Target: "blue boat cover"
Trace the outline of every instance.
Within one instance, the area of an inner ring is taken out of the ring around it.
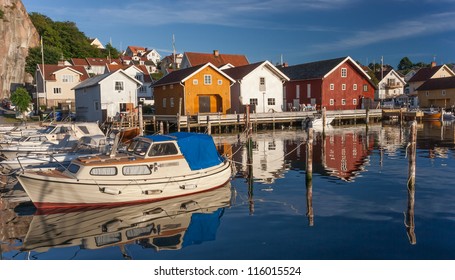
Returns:
[[[167,141],[172,140],[176,140],[179,147],[183,155],[187,161],[192,171],[193,170],[198,170],[218,165],[223,162],[223,158],[220,155],[214,143],[213,138],[209,135],[200,133],[182,132],[178,132],[174,133],[171,133],[167,135],[155,135],[143,136],[150,139],[155,142]]]

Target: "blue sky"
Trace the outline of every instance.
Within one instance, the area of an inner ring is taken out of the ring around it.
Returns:
[[[455,62],[455,0],[383,0],[379,1],[359,0],[196,0],[157,1],[153,0],[76,0],[22,0],[28,12],[37,12],[45,15],[56,21],[71,21],[76,23],[79,29],[89,37],[99,38],[103,44],[110,41],[118,49],[124,49],[129,45],[134,45],[157,49],[163,56],[172,53],[172,38],[174,34],[176,52],[211,52],[216,49],[221,53],[238,54],[245,54],[251,63],[266,60],[276,63],[282,60],[291,65],[345,56],[349,56],[364,64],[380,61],[382,56],[385,63],[396,67],[401,59],[407,55],[413,63],[422,62],[429,63],[435,59],[438,64]]]

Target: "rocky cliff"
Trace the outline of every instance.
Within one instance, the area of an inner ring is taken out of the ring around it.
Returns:
[[[20,0],[0,0],[0,38],[3,38],[0,41],[0,99],[11,96],[9,95],[19,85],[30,82],[31,76],[25,73],[25,65],[29,47],[39,46],[39,35],[30,19],[26,10],[23,4]]]

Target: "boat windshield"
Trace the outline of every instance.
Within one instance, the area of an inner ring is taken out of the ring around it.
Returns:
[[[136,155],[143,156],[146,154],[150,146],[150,143],[148,142],[141,141],[137,141],[136,145],[134,146],[134,150],[131,151],[128,149],[128,152],[131,152]],[[129,148],[131,147],[127,147]]]

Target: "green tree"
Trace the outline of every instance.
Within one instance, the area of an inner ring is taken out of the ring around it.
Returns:
[[[43,42],[44,58],[44,64],[56,64],[61,58],[65,59],[76,58],[87,58],[91,57],[96,58],[104,58],[108,56],[107,52],[99,49],[94,46],[90,45],[90,40],[84,33],[80,31],[74,22],[67,21],[63,22],[54,22],[47,16],[37,13],[31,13],[29,16],[34,25],[41,37]],[[37,47],[29,49],[29,54],[26,61],[26,72],[27,72],[33,75],[36,69],[36,65],[42,63],[41,52],[41,47]],[[115,58],[120,56],[118,51],[110,45],[111,57]]]
[[[30,95],[25,88],[21,87],[19,87],[12,93],[10,98],[12,103],[16,106],[16,110],[20,112],[23,116],[23,119],[26,119],[25,113],[28,111],[30,104],[32,100]]]
[[[400,61],[397,67],[398,70],[403,72],[406,73],[413,68],[414,65],[408,57],[403,57]]]

